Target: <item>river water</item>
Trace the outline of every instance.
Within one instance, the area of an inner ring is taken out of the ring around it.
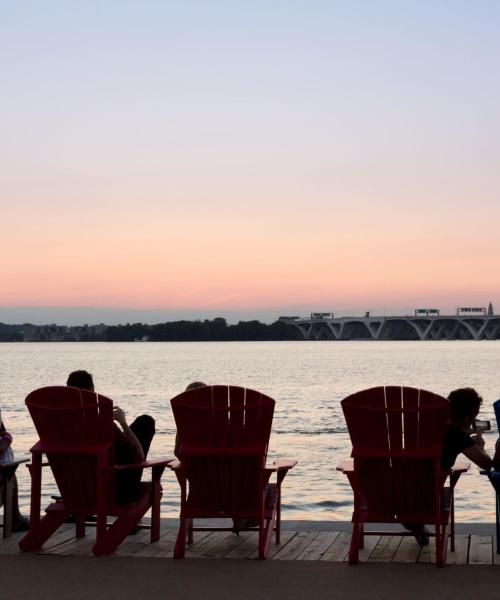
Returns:
[[[24,400],[29,391],[48,385],[64,385],[69,371],[83,368],[93,373],[97,391],[110,397],[125,410],[130,421],[139,414],[148,413],[156,419],[157,431],[149,457],[172,456],[175,431],[169,400],[183,390],[190,381],[200,380],[208,384],[233,384],[256,389],[274,397],[276,404],[269,458],[295,457],[301,461],[285,480],[283,491],[284,518],[334,520],[350,520],[352,508],[351,490],[343,475],[335,470],[336,465],[350,455],[350,444],[340,404],[344,397],[361,389],[378,385],[406,385],[423,388],[445,395],[455,387],[474,386],[485,400],[482,412],[483,418],[493,418],[492,402],[500,396],[500,341],[361,341],[329,342],[288,341],[280,342],[120,343],[0,343],[0,405],[5,424],[14,437],[14,449],[18,458],[37,440]],[[457,521],[494,521],[494,498],[489,484],[475,466],[462,479],[456,494]],[[172,473],[165,472],[162,516],[176,516],[178,512],[178,486]],[[29,505],[29,478],[25,467],[18,468],[21,506],[27,514]],[[486,435],[486,449],[493,452],[497,431]],[[46,497],[55,492],[54,484],[49,479],[44,489]]]

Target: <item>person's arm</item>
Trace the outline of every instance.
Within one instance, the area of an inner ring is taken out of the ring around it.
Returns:
[[[125,413],[120,407],[115,407],[113,413],[113,417],[120,425],[123,431],[125,438],[129,441],[135,452],[135,458],[137,462],[144,461],[145,457],[142,447],[139,441],[133,432],[128,425],[126,419]]]
[[[492,458],[488,455],[482,447],[477,444],[470,447],[463,450],[463,454],[478,466],[483,469],[490,470],[493,466],[493,462]]]

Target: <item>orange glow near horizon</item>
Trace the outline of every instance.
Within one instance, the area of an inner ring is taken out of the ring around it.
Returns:
[[[2,123],[0,273],[0,307],[43,306],[236,311],[274,308],[278,314],[309,307],[328,310],[468,305],[500,302],[499,200],[500,110],[495,58],[500,55],[499,6],[429,6],[425,3],[320,3],[316,10],[305,4],[257,3],[251,8],[225,3],[154,3],[101,3],[98,18],[93,3],[79,3],[77,19],[71,2],[50,6],[30,0],[21,10],[14,2],[1,16],[2,105],[9,118]]]

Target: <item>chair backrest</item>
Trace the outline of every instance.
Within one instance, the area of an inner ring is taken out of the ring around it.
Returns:
[[[275,401],[269,397],[256,391],[235,386],[216,385],[197,388],[183,393],[172,399],[171,403],[178,434],[178,455],[184,465],[189,483],[188,505],[208,514],[218,513],[222,516],[240,512],[254,512],[259,510],[263,488],[266,482],[262,480],[272,423]]]
[[[493,403],[493,404],[497,425],[498,430],[500,433],[500,400],[498,400]]]
[[[112,465],[113,415],[113,404],[111,400],[97,393],[64,386],[58,387],[47,387],[36,390],[27,396],[26,403],[39,437],[38,447],[46,454],[61,496],[66,507],[75,511],[88,510],[88,514],[95,514],[97,495],[97,480],[98,466],[104,467]]]
[[[443,481],[440,465],[442,449],[449,412],[449,404],[446,399],[428,391],[405,387],[387,386],[364,390],[346,398],[341,402],[352,443],[356,482],[359,494],[358,500],[369,513],[380,516],[380,522],[418,522],[419,514],[424,520],[439,511],[439,496]]]

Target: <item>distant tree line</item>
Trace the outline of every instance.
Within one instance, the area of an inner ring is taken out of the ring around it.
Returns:
[[[71,329],[79,329],[77,340],[82,341],[132,341],[136,340],[161,341],[261,341],[294,340],[302,339],[300,333],[293,325],[280,321],[267,325],[256,320],[248,321],[241,321],[236,324],[228,324],[225,318],[216,318],[212,320],[182,321],[166,322],[153,325],[140,323],[112,326],[103,326],[102,333],[90,335],[86,330],[93,330],[94,326],[75,327]],[[34,328],[41,331],[33,339],[28,335],[28,341],[74,341],[75,337],[67,332],[67,326],[34,326],[30,324],[14,325],[0,323],[0,342],[23,341],[27,336],[22,334]],[[55,333],[51,330],[62,330]]]
[[[138,323],[114,326],[109,326],[103,337],[108,341],[130,341],[147,338],[151,341],[255,341],[294,340],[301,339],[299,331],[292,325],[279,321],[267,325],[256,320],[250,321],[241,321],[236,324],[229,325],[224,318],[217,318],[210,320],[188,321],[184,320],[150,325]]]
[[[11,325],[3,323],[0,323],[0,342],[11,341],[22,341],[23,336],[22,335],[22,325]]]

